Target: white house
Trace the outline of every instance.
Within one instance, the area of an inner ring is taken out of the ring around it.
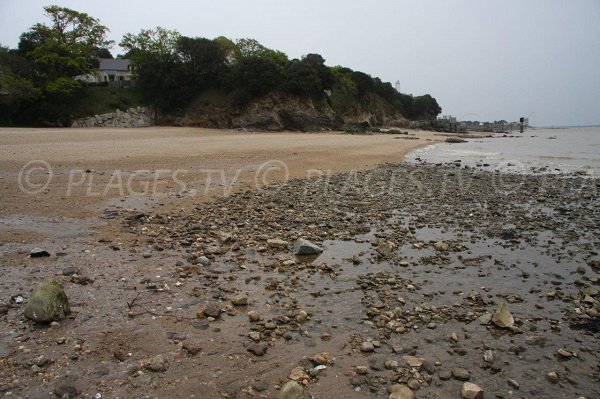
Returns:
[[[89,83],[113,82],[118,81],[129,81],[133,80],[133,67],[129,59],[121,59],[99,58],[99,68],[95,73],[86,75],[79,75],[74,78]]]

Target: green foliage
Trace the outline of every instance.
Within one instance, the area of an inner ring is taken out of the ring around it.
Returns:
[[[125,58],[131,59],[136,75],[136,88],[113,93],[81,83],[73,77],[90,73],[98,66],[98,58],[112,58],[109,48],[112,42],[105,39],[108,29],[92,16],[63,7],[49,6],[44,8],[50,24],[37,23],[20,36],[18,50],[0,49],[0,122],[64,124],[71,118],[85,112],[92,114],[108,112],[115,108],[125,108],[140,102],[154,106],[156,111],[172,115],[180,114],[197,99],[203,95],[213,103],[242,106],[272,92],[280,92],[328,103],[340,117],[361,108],[375,110],[375,122],[388,112],[401,114],[410,119],[432,119],[442,111],[435,99],[429,95],[414,97],[397,92],[389,82],[384,82],[365,73],[342,67],[327,68],[324,58],[318,54],[308,54],[300,59],[289,60],[285,53],[270,49],[253,39],[245,38],[234,41],[222,36],[215,39],[181,36],[177,31],[158,27],[125,34],[119,44],[126,50]],[[349,128],[352,133],[367,132],[366,127]]]
[[[265,59],[269,59],[281,65],[285,65],[289,61],[287,55],[280,51],[270,49],[264,46],[254,39],[244,38],[245,39],[240,39],[235,42],[234,53],[236,60],[240,61],[245,58],[254,58],[256,57]]]
[[[272,58],[264,58],[255,56],[245,57],[232,66],[229,78],[229,84],[234,93],[234,103],[238,105],[244,105],[253,99],[261,96],[280,87],[284,80],[284,71],[280,64]]]
[[[127,51],[126,58],[131,58],[136,62],[143,62],[143,55],[148,53],[161,56],[171,56],[175,51],[180,35],[176,30],[169,30],[161,27],[157,27],[152,29],[142,29],[139,34],[126,33],[118,45]],[[139,61],[137,57],[142,57]]]

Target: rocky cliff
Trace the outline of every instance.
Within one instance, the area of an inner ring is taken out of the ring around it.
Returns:
[[[276,131],[283,130],[304,131],[330,129],[340,129],[347,125],[392,126],[407,126],[407,120],[401,115],[390,110],[383,100],[375,98],[369,98],[359,104],[343,115],[337,115],[326,99],[320,101],[279,93],[271,93],[242,107],[234,107],[227,101],[215,101],[213,96],[199,96],[185,112],[183,116],[177,118],[165,117],[159,123],[214,128],[239,128]]]

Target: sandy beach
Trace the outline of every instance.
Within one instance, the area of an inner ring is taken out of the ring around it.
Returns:
[[[155,128],[135,130],[0,130],[2,182],[0,292],[0,391],[13,397],[294,398],[381,398],[462,398],[465,385],[474,392],[485,391],[485,398],[593,398],[599,396],[599,292],[598,179],[581,176],[511,175],[462,166],[459,160],[439,165],[401,162],[407,151],[445,138],[429,132],[359,136],[337,134],[248,133],[190,129]],[[28,321],[22,314],[36,286],[50,277],[62,284],[72,309],[67,318],[51,325]],[[297,397],[281,388],[293,380],[305,389]],[[31,257],[34,246],[48,252],[49,256]],[[20,171],[32,160],[45,161],[31,165],[32,173]]]

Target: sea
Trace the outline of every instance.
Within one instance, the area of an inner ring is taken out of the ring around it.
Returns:
[[[529,128],[523,133],[515,132],[507,134],[495,134],[487,138],[468,139],[467,143],[440,143],[421,148],[407,155],[407,162],[422,162],[438,164],[459,162],[465,166],[509,173],[534,174],[540,173],[561,174],[573,174],[600,177],[600,126],[594,127],[548,128]]]

